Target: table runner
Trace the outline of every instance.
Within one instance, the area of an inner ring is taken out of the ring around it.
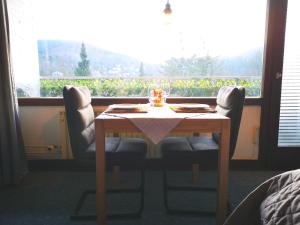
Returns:
[[[163,107],[159,108],[154,108],[147,113],[149,117],[145,118],[127,118],[138,128],[155,144],[159,143],[174,127],[176,127],[179,122],[184,118],[180,117],[173,111],[168,107]]]

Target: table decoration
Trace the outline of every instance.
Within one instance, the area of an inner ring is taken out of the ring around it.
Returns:
[[[166,103],[167,96],[169,95],[170,90],[170,86],[169,82],[163,81],[161,82],[156,82],[149,85],[148,90],[148,94],[150,106],[157,107],[161,107],[165,105]]]

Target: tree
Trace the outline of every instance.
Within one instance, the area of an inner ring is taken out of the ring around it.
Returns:
[[[89,60],[87,59],[87,55],[85,45],[86,44],[82,43],[81,47],[80,56],[81,60],[82,61],[78,62],[78,66],[76,68],[74,72],[76,76],[87,76],[91,75],[89,64]]]
[[[180,57],[182,58],[174,58],[168,59],[162,67],[164,69],[165,73],[172,76],[189,77],[210,76],[215,74],[213,73],[217,70],[218,66],[217,59],[216,57],[207,56],[203,56],[199,57],[195,55],[192,56],[188,58]]]
[[[140,76],[144,76],[145,75],[144,70],[144,66],[143,62],[140,63],[139,74]]]

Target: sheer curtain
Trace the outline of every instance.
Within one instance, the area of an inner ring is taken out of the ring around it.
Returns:
[[[18,111],[18,105],[11,62],[8,19],[7,4],[6,0],[0,0],[1,4],[0,7],[0,148],[0,186],[11,184],[18,184],[27,172],[27,166],[24,153],[24,145],[20,127]]]

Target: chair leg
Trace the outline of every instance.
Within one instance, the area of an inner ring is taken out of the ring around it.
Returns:
[[[140,193],[140,205],[138,210],[134,212],[124,213],[120,213],[108,214],[107,217],[109,219],[124,219],[128,218],[128,219],[132,218],[136,218],[140,217],[144,207],[144,184],[145,180],[144,175],[144,170],[141,170],[141,178],[140,176],[141,181],[139,187],[137,188],[124,188],[110,189],[106,191],[109,193]],[[80,211],[86,198],[89,194],[96,194],[96,190],[87,190],[82,193],[82,194],[75,208],[74,213],[71,217],[71,220],[96,220],[97,216],[94,214],[79,214]]]

